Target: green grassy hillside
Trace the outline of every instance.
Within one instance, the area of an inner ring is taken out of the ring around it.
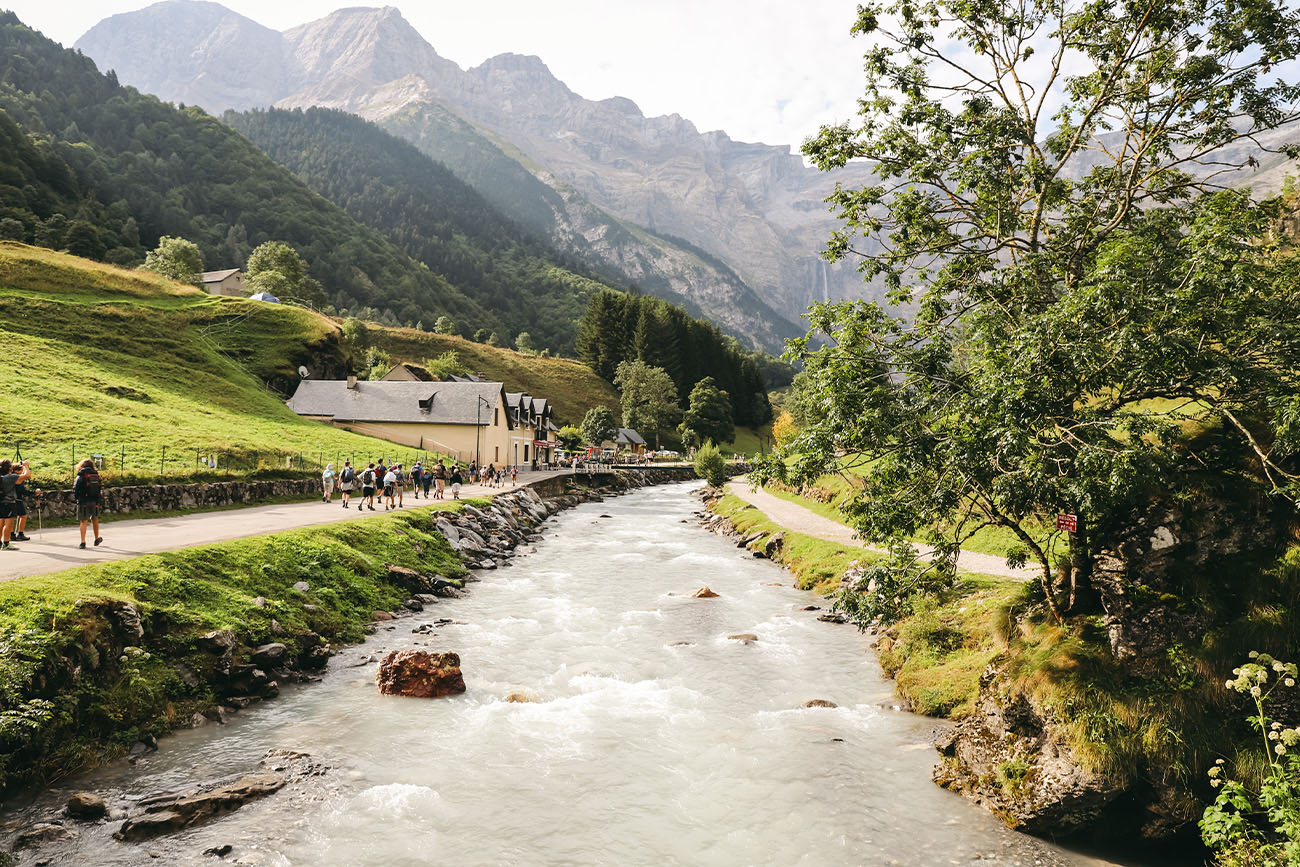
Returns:
[[[0,243],[0,337],[16,375],[5,375],[5,394],[0,403],[0,456],[12,457],[18,443],[44,485],[68,480],[73,462],[94,452],[107,456],[107,480],[154,478],[164,467],[168,476],[195,475],[196,455],[219,460],[218,476],[238,475],[285,470],[289,459],[297,455],[311,472],[320,459],[373,457],[397,451],[393,445],[298,418],[265,382],[292,382],[301,363],[322,375],[343,376],[335,323],[310,311],[240,299],[220,298],[152,276],[12,242]]]
[[[522,391],[550,400],[555,408],[557,426],[568,423],[578,424],[589,409],[597,405],[604,405],[619,414],[619,396],[611,384],[598,376],[586,365],[576,360],[550,357],[530,356],[509,349],[494,347],[457,337],[401,328],[395,329],[369,326],[370,341],[391,355],[393,360],[420,364],[453,349],[470,373],[482,374],[486,379],[503,381],[509,391]]]

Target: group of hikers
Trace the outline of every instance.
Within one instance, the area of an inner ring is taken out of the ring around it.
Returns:
[[[26,533],[29,512],[27,483],[31,478],[30,461],[0,460],[0,550],[17,550],[11,543],[32,541]],[[85,550],[88,524],[93,530],[93,544],[98,547],[104,541],[100,533],[99,520],[102,501],[102,481],[93,460],[88,457],[78,464],[73,489],[77,520],[80,528],[80,548]],[[42,491],[36,488],[35,493],[38,508]]]
[[[418,459],[408,472],[400,462],[386,463],[382,458],[360,470],[353,467],[349,459],[338,473],[330,462],[322,473],[323,502],[330,503],[337,487],[345,510],[351,507],[353,494],[359,490],[356,507],[359,511],[367,508],[374,511],[377,495],[387,510],[403,507],[403,495],[408,489],[418,500],[422,491],[426,499],[445,499],[446,488],[450,487],[454,499],[459,499],[462,484],[476,482],[488,487],[503,487],[508,476],[512,485],[517,482],[518,466],[496,468],[492,462],[482,466],[473,461],[463,470],[457,462],[449,466],[440,458],[434,466],[424,467]]]

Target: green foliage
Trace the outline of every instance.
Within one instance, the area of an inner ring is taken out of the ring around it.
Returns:
[[[349,317],[341,323],[341,336],[344,349],[350,353],[358,353],[367,349],[370,345],[370,335],[366,324],[357,318]]]
[[[496,331],[492,331],[483,342],[488,346],[495,347],[501,347],[501,341],[499,336]]]
[[[583,440],[583,434],[580,428],[570,425],[565,425],[558,430],[557,438],[565,451],[572,452],[578,450],[582,444]]]
[[[372,346],[366,349],[364,378],[373,381],[378,381],[392,369],[393,365],[388,353],[376,346]]]
[[[834,599],[834,610],[844,613],[862,632],[884,625],[889,625],[914,612],[917,605],[952,587],[955,580],[955,570],[943,568],[944,564],[921,556],[915,547],[906,541],[897,541],[890,547],[888,562],[870,566],[860,572],[852,583],[844,586]]]
[[[617,427],[613,414],[607,407],[600,405],[593,408],[587,412],[581,423],[581,431],[583,439],[590,445],[598,447],[606,440],[613,440],[617,435]]]
[[[687,394],[702,378],[711,377],[730,395],[738,396],[728,411],[738,424],[758,426],[771,420],[771,412],[756,354],[743,352],[732,338],[722,334],[715,326],[688,315],[684,309],[661,299],[603,290],[593,295],[579,325],[577,340],[578,357],[605,379],[613,381],[621,362],[636,361],[666,370],[679,395]],[[730,433],[717,441],[730,440]]]
[[[515,342],[516,350],[522,354],[528,355],[535,354],[537,350],[533,343],[531,335],[527,331],[519,333],[516,337]]]
[[[694,469],[697,476],[703,479],[710,485],[714,487],[721,487],[726,481],[726,464],[720,450],[711,442],[707,442],[696,451],[694,462]]]
[[[450,349],[435,358],[430,359],[425,362],[425,368],[436,378],[443,381],[449,381],[453,375],[462,375],[468,371],[468,367],[462,362],[456,350]]]
[[[951,548],[987,524],[1012,530],[1041,574],[1046,604],[1056,616],[1096,611],[1091,575],[1094,557],[1133,513],[1160,492],[1184,490],[1206,475],[1220,482],[1249,471],[1261,492],[1299,495],[1300,324],[1294,315],[1300,260],[1280,246],[1276,205],[1218,185],[1224,152],[1295,118],[1300,88],[1278,80],[1271,68],[1300,48],[1300,20],[1281,3],[1268,0],[1206,16],[1200,8],[1171,4],[1119,26],[1093,6],[1001,3],[987,16],[946,0],[862,5],[854,31],[871,36],[860,122],[827,127],[805,144],[805,153],[823,170],[865,159],[876,175],[863,189],[839,188],[831,200],[843,223],[827,247],[830,259],[849,258],[916,314],[906,321],[879,304],[819,304],[808,317],[823,346],[804,339],[793,354],[806,363],[807,422],[788,450],[794,465],[774,458],[757,476],[812,481],[844,457],[872,469],[847,513],[865,541],[884,544],[942,526],[941,544]],[[1063,512],[1084,516],[1060,562],[1027,530]],[[1027,31],[1060,33],[1050,60],[989,47],[1020,43]],[[947,65],[957,55],[972,63],[971,79],[952,86]],[[1099,148],[1100,139],[1143,144]],[[1021,82],[1015,89],[983,84]]]
[[[1265,771],[1257,786],[1251,778],[1234,779],[1227,774],[1223,758],[1207,771],[1212,786],[1220,790],[1213,804],[1206,808],[1199,824],[1203,841],[1215,854],[1217,862],[1228,867],[1280,867],[1300,863],[1300,726],[1288,727],[1268,716],[1270,700],[1290,705],[1281,695],[1273,696],[1280,690],[1295,690],[1298,666],[1252,651],[1248,662],[1233,670],[1234,677],[1226,681],[1226,688],[1249,698],[1256,712],[1247,720],[1258,737]]]
[[[452,319],[445,315],[441,315],[436,320],[433,329],[435,333],[447,335],[456,333],[456,327]]]
[[[255,248],[249,257],[246,268],[249,284],[254,290],[269,292],[282,300],[291,300],[311,306],[321,306],[324,302],[324,297],[319,283],[307,275],[308,265],[289,244],[277,241],[267,241]]]
[[[712,377],[705,377],[698,382],[690,393],[689,406],[683,417],[683,425],[705,440],[717,442],[730,442],[734,436],[734,429],[731,402],[727,392],[720,389]]]
[[[618,366],[613,383],[620,389],[623,426],[634,429],[646,436],[653,436],[655,447],[659,448],[661,431],[671,429],[681,415],[676,387],[666,371],[638,360],[621,362]]]
[[[540,344],[572,353],[575,325],[590,294],[604,285],[577,264],[520,227],[449,170],[405,141],[352,114],[314,107],[305,111],[268,110],[226,115],[222,118],[322,195],[342,208],[356,220],[379,229],[387,239],[474,300],[477,306],[455,315],[458,322],[504,333],[528,332]],[[449,317],[447,328],[434,327],[440,333],[453,333]]]
[[[198,246],[184,238],[165,236],[160,239],[156,248],[147,254],[142,268],[178,282],[196,286],[200,285],[203,268],[203,261]]]

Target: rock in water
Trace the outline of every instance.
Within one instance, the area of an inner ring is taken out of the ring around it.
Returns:
[[[758,641],[758,635],[751,633],[741,633],[727,636],[729,640],[733,640],[738,641],[744,644],[751,644]]]
[[[534,703],[540,701],[535,694],[525,690],[512,692],[505,697],[504,701],[511,703]]]
[[[453,652],[431,653],[419,650],[391,651],[380,663],[377,675],[378,688],[382,694],[429,698],[447,696],[465,692],[466,688],[461,672],[459,655]]]
[[[81,820],[92,820],[103,818],[107,813],[107,807],[103,798],[93,793],[82,792],[71,795],[66,804],[66,810],[70,817]]]
[[[118,839],[131,841],[147,839],[165,833],[177,831],[206,821],[216,816],[233,811],[247,803],[274,793],[285,785],[286,779],[279,774],[260,773],[248,775],[208,788],[147,798],[141,803],[146,812],[127,819],[115,835]]]
[[[720,595],[713,591],[708,586],[704,586],[699,589],[692,594],[691,594],[693,598],[716,598]]]
[[[804,707],[807,708],[835,708],[839,706],[831,701],[823,699],[814,699],[805,702]]]

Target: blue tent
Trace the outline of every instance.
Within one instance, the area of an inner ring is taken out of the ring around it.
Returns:
[[[280,303],[279,299],[267,292],[263,291],[254,294],[250,296],[251,300],[256,300],[271,303]]]

